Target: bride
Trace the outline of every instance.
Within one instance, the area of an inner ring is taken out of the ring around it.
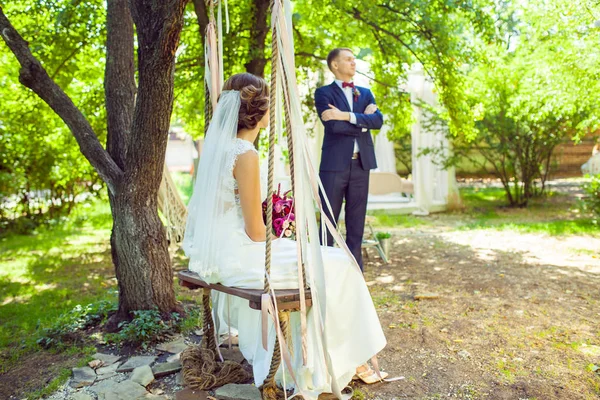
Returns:
[[[190,260],[189,269],[195,272],[208,283],[220,283],[226,286],[251,289],[262,289],[264,285],[266,228],[262,216],[262,201],[267,195],[261,192],[259,157],[253,143],[261,129],[268,126],[269,95],[267,84],[263,79],[247,73],[232,75],[225,83],[206,136],[192,198],[190,202],[184,245],[184,249]],[[325,277],[324,290],[317,294],[320,304],[325,304],[325,316],[310,308],[307,314],[307,360],[303,363],[301,334],[299,313],[292,313],[290,320],[291,330],[291,356],[295,382],[286,375],[288,386],[308,399],[316,399],[322,393],[331,392],[340,399],[348,397],[341,393],[355,375],[367,383],[378,381],[377,375],[366,362],[384,348],[386,341],[370,295],[362,275],[342,249],[330,247],[318,247],[322,253],[324,268],[321,275]],[[261,312],[250,308],[247,300],[213,291],[213,310],[222,326],[227,323],[238,332],[240,350],[253,369],[255,384],[260,386],[268,375],[275,339],[275,328],[270,324],[268,352],[261,345]],[[270,282],[273,289],[298,289],[296,242],[281,238],[273,240]],[[281,367],[276,379],[282,381]]]

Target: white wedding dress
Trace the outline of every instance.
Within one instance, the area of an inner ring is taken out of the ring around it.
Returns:
[[[320,247],[324,259],[325,293],[320,293],[326,305],[324,332],[318,332],[313,311],[309,308],[307,318],[307,364],[302,363],[300,319],[299,313],[291,313],[291,356],[297,388],[287,370],[285,381],[288,388],[294,387],[296,394],[301,390],[306,399],[315,399],[323,392],[338,392],[348,385],[358,366],[362,365],[384,348],[386,341],[369,292],[362,275],[342,249],[330,247]],[[232,198],[234,203],[227,207],[219,225],[212,233],[217,244],[220,264],[209,270],[198,268],[198,272],[205,281],[232,287],[259,289],[264,288],[265,262],[265,243],[252,241],[246,234],[239,199],[236,193],[237,183],[233,176],[233,169],[238,156],[249,151],[257,151],[251,143],[236,137],[227,151],[223,178],[222,198]],[[255,384],[260,386],[268,374],[275,338],[275,330],[270,320],[269,351],[263,349],[261,337],[261,313],[250,308],[247,300],[213,291],[213,311],[220,334],[232,329],[238,332],[240,351],[253,368]],[[296,242],[286,239],[275,239],[272,244],[271,287],[275,289],[298,288]],[[282,384],[281,367],[276,380]],[[194,256],[190,260],[190,269],[194,271]]]

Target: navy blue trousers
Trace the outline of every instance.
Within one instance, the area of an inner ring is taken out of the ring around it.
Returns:
[[[337,226],[343,202],[345,198],[346,243],[362,270],[363,264],[361,247],[363,238],[367,205],[369,181],[370,171],[362,168],[360,159],[354,159],[348,169],[344,171],[320,171],[319,175],[325,192],[331,205],[333,215],[330,215],[325,203],[323,202],[327,215]],[[333,236],[327,231],[327,246],[333,246]]]

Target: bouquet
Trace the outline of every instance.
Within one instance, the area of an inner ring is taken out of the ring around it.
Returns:
[[[273,223],[272,228],[273,234],[279,237],[284,237],[295,240],[296,227],[295,222],[295,217],[294,200],[291,194],[291,190],[286,192],[281,195],[281,189],[279,184],[277,192],[271,195],[271,205],[273,209],[272,214]],[[266,224],[267,215],[268,198],[262,203],[263,219]]]

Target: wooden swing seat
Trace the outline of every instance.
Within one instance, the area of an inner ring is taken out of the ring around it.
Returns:
[[[187,270],[178,272],[178,277],[180,286],[195,290],[199,288],[213,290],[249,300],[249,307],[256,310],[261,310],[261,297],[264,291],[259,289],[245,289],[225,286],[220,284],[210,284],[204,281],[194,272]],[[300,309],[300,293],[298,289],[281,289],[274,290],[278,309],[280,311],[294,311]],[[305,289],[305,294],[306,306],[310,307],[312,304],[310,289]]]

